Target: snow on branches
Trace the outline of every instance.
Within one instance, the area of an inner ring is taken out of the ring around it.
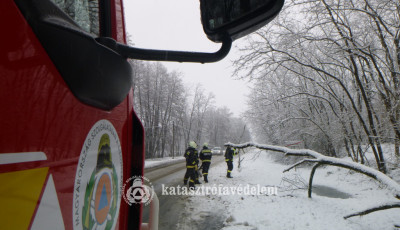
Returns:
[[[310,175],[308,189],[308,197],[311,198],[313,177],[318,167],[324,165],[330,165],[349,169],[366,175],[378,181],[389,189],[393,194],[395,198],[400,199],[400,185],[395,181],[385,174],[379,171],[361,164],[323,155],[315,151],[307,149],[291,149],[286,147],[253,143],[249,142],[240,144],[226,143],[225,146],[230,146],[235,148],[242,149],[250,147],[254,147],[259,149],[280,152],[287,156],[307,157],[288,167],[288,168],[283,171],[286,172],[304,163],[314,163]],[[363,211],[348,215],[344,217],[346,219],[355,216],[360,216],[368,214],[372,212],[393,208],[400,208],[400,202],[393,203],[383,204],[369,208]]]

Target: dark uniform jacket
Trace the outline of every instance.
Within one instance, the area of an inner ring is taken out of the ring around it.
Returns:
[[[234,151],[231,147],[228,147],[225,152],[225,158],[226,160],[224,161],[233,161]]]
[[[198,163],[198,151],[195,149],[191,147],[189,147],[185,152],[186,164],[187,168],[194,168]]]
[[[203,148],[200,153],[200,160],[202,160],[202,162],[211,162],[212,155],[211,150],[206,147],[203,147]]]

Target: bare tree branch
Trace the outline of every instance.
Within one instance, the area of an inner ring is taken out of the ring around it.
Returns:
[[[400,208],[400,204],[399,202],[395,202],[397,203],[385,204],[379,205],[379,206],[367,209],[366,210],[355,213],[345,216],[344,215],[344,219],[347,219],[356,216],[363,216],[369,214],[373,212],[390,209],[395,208]]]

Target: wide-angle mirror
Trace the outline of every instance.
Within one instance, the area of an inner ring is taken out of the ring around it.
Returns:
[[[209,39],[215,42],[222,42],[225,37],[227,36],[234,40],[246,35],[256,30],[270,22],[280,11],[284,4],[284,0],[200,0],[201,15],[203,28]]]

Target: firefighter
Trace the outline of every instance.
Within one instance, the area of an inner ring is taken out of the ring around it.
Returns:
[[[195,159],[196,159],[195,170],[195,179],[194,183],[197,184],[201,184],[201,182],[199,180],[199,174],[200,176],[199,169],[199,155],[197,149],[196,150]],[[197,147],[197,143],[195,142],[194,142],[196,145],[196,149]]]
[[[229,146],[228,146],[225,152],[225,160],[227,164],[227,178],[232,178],[231,173],[233,169],[233,157],[235,154],[235,150]]]
[[[208,143],[204,143],[203,146],[203,147],[200,153],[200,159],[202,162],[202,167],[201,165],[202,171],[202,173],[204,178],[204,182],[207,183],[208,183],[208,172],[211,162],[212,155],[211,151],[208,147]]]
[[[196,171],[198,163],[198,155],[197,146],[196,142],[192,141],[190,141],[188,147],[185,152],[186,163],[186,167],[187,169],[184,178],[184,185],[186,185],[189,178],[189,188],[194,189],[195,187],[196,175]]]

